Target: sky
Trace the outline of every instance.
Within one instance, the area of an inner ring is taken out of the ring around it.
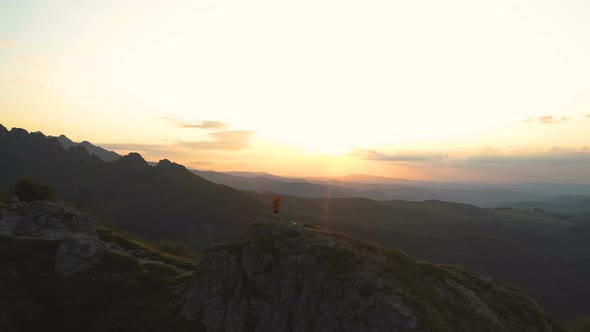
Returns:
[[[136,151],[152,162],[166,158],[196,169],[226,171],[264,171],[285,176],[334,176],[357,173],[422,180],[474,182],[590,182],[590,2],[581,0],[545,1],[541,0],[449,1],[249,0],[166,1],[0,0],[0,123],[9,128],[18,127],[51,135],[64,134],[75,141],[87,140],[123,154]]]

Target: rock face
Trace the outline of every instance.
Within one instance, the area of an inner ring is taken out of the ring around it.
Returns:
[[[24,204],[19,207],[0,210],[0,234],[31,237],[62,239],[76,235],[83,235],[91,237],[96,237],[96,223],[94,218],[75,209],[63,203],[50,201],[38,201]]]
[[[65,241],[59,246],[55,256],[55,271],[60,276],[64,276],[85,271],[96,264],[98,261],[99,256],[105,248],[105,246],[102,242],[89,239],[82,239],[78,239]]]
[[[326,231],[285,222],[269,221],[251,226],[241,243],[215,246],[209,249],[197,269],[190,287],[183,301],[182,314],[187,319],[200,322],[205,331],[436,331],[440,330],[503,331],[516,331],[528,328],[540,331],[551,331],[554,323],[535,303],[516,291],[504,289],[501,284],[483,278],[470,271],[452,267],[447,268],[416,261],[402,253],[381,248]],[[516,312],[508,304],[512,300],[526,303],[524,312]]]
[[[183,295],[195,267],[193,260],[163,253],[123,232],[103,226],[97,226],[94,218],[65,203],[49,201],[16,204],[0,204],[0,295],[0,331],[39,331],[48,329],[61,331],[194,331],[196,324],[184,324],[187,320],[179,319],[178,304]]]
[[[55,256],[55,271],[58,275],[63,276],[84,271],[97,263],[99,256],[108,245],[100,240],[96,232],[96,222],[94,218],[62,203],[49,201],[39,201],[37,202],[25,203],[6,209],[0,210],[0,235],[8,235],[26,238],[34,238],[61,241]]]
[[[399,291],[394,290],[395,285],[378,278],[370,268],[372,261],[368,260],[364,263],[364,269],[348,270],[348,252],[342,251],[330,237],[315,237],[309,229],[278,222],[268,222],[253,226],[247,235],[250,240],[239,246],[218,246],[210,251],[199,267],[199,271],[189,292],[183,310],[186,317],[201,320],[208,331],[241,331],[245,330],[272,331],[414,331],[419,329],[414,315],[404,302]]]

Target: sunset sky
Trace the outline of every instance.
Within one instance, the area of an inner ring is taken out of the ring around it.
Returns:
[[[55,135],[65,134],[74,141],[87,140],[120,153],[138,151],[148,160],[169,159],[195,169],[261,171],[290,176],[323,176],[355,173],[444,181],[529,181],[590,183],[590,2],[586,0],[398,1],[296,0],[118,1],[1,0],[0,5],[0,124]]]

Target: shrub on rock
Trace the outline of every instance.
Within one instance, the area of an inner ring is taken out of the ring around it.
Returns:
[[[56,194],[55,189],[51,186],[47,184],[43,184],[39,181],[31,178],[26,178],[18,181],[15,185],[14,192],[18,199],[21,201],[29,202],[56,198]]]

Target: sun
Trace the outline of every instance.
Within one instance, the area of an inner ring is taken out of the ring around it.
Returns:
[[[316,154],[326,155],[339,156],[347,154],[352,151],[352,147],[344,142],[339,141],[327,140],[318,139],[311,143],[307,144],[309,151]]]

